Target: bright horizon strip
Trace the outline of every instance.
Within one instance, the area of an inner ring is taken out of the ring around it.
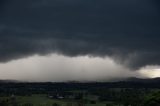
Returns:
[[[139,72],[147,77],[152,78],[160,77],[160,66],[147,66],[141,69],[140,70]]]

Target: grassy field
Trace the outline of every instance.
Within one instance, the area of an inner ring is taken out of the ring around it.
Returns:
[[[17,102],[21,104],[31,103],[32,104],[35,106],[43,105],[42,106],[44,105],[45,106],[52,106],[53,103],[57,103],[62,105],[63,106],[64,106],[65,102],[56,100],[53,100],[46,97],[46,95],[33,95],[31,96],[26,97],[20,96],[16,97]]]
[[[81,103],[80,101],[66,100],[61,100],[51,99],[46,96],[48,95],[33,95],[31,96],[15,96],[15,100],[13,100],[17,102],[15,103],[18,103],[18,106],[31,106],[29,105],[25,105],[28,104],[32,104],[32,106],[53,106],[54,103],[59,104],[59,106],[82,106],[77,104]],[[95,104],[85,104],[85,106],[106,106],[106,104],[104,103],[98,103],[98,102]],[[0,100],[4,100],[8,99],[9,101],[9,103],[11,98],[9,97],[0,97]]]

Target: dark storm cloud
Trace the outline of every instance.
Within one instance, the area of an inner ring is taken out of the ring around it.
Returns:
[[[109,56],[113,57],[116,61],[126,65],[130,67],[135,68],[151,64],[160,64],[160,19],[160,2],[157,0],[6,0],[2,0],[0,3],[1,8],[0,13],[0,61],[2,62],[6,61],[36,54],[44,55],[45,54],[54,52],[70,56],[88,55],[93,56]]]

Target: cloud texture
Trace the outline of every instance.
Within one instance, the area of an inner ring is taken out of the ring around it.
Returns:
[[[156,65],[160,64],[160,8],[160,4],[159,0],[1,0],[0,3],[0,62],[6,62],[11,60],[33,55],[37,54],[40,55],[45,55],[51,53],[55,53],[73,57],[78,56],[86,56],[84,55],[103,57],[108,56],[114,59],[118,63],[125,65],[131,68],[138,68],[142,67],[146,65]]]

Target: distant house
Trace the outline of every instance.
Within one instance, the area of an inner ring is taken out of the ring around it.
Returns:
[[[66,97],[61,96],[57,96],[57,99],[64,99]]]
[[[74,93],[67,93],[69,92],[65,93],[67,92],[62,92],[58,93],[60,92],[56,92],[51,94],[50,95],[49,93],[48,98],[55,99],[75,99],[75,95],[72,94]]]
[[[51,94],[53,95],[48,95],[48,98],[53,99],[62,99],[66,98],[62,95],[56,94]]]
[[[16,98],[14,94],[12,94],[10,98],[12,99],[10,100],[15,100]]]
[[[48,98],[53,98],[53,96],[49,95],[48,94]]]

